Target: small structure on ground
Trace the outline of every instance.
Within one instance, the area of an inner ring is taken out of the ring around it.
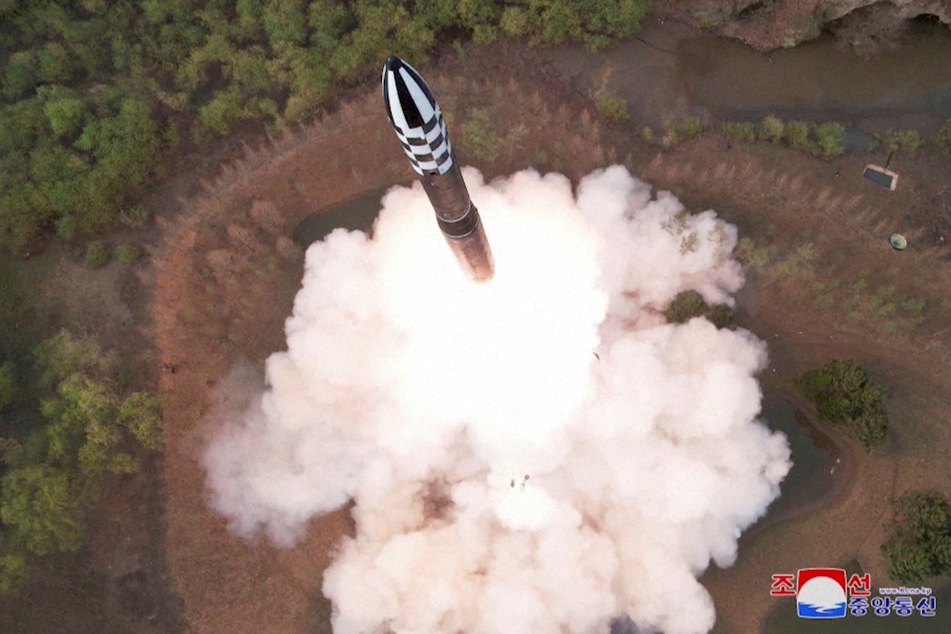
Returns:
[[[907,246],[907,241],[905,237],[901,234],[897,233],[890,234],[889,241],[890,245],[896,250],[904,250]]]
[[[867,164],[863,171],[863,177],[891,191],[895,190],[898,178],[898,174],[883,167],[872,164]]]

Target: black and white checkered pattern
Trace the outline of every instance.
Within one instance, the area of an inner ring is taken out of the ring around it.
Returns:
[[[443,117],[428,87],[417,71],[394,55],[388,59],[383,71],[382,90],[389,118],[414,170],[420,175],[427,173],[445,174],[453,165],[452,151]]]

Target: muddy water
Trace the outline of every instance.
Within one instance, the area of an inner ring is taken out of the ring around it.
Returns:
[[[783,432],[787,437],[791,449],[793,466],[780,487],[781,495],[770,507],[767,513],[750,531],[755,531],[807,509],[823,503],[836,488],[844,472],[847,456],[841,455],[836,444],[803,413],[788,401],[777,395],[767,395],[764,400],[761,417],[771,429]]]
[[[292,236],[295,243],[304,248],[315,242],[323,239],[333,230],[339,228],[363,231],[369,233],[381,209],[381,199],[389,187],[358,195],[332,208],[312,214],[299,223],[295,229]]]
[[[758,119],[771,111],[784,117],[851,120],[877,115],[943,120],[951,115],[951,31],[945,27],[917,23],[910,29],[898,51],[878,54],[869,59],[864,59],[839,46],[828,35],[794,48],[762,55],[735,41],[713,37],[699,37],[682,40],[677,48],[677,73],[680,84],[693,104],[705,108],[717,119]]]
[[[592,55],[581,46],[561,46],[546,52],[547,59],[578,88],[590,95],[615,94],[625,98],[634,124],[664,127],[690,116],[707,120],[758,120],[770,112],[786,118],[821,120],[833,119],[871,133],[899,127],[920,127],[928,133],[951,115],[951,30],[938,24],[915,23],[896,52],[879,54],[867,60],[837,46],[830,35],[794,48],[763,55],[734,40],[712,36],[680,24],[647,19],[637,39],[628,40]]]

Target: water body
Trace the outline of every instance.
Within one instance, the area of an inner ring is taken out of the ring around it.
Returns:
[[[857,56],[849,49],[837,45],[829,34],[794,48],[761,54],[736,41],[715,37],[698,37],[682,40],[677,47],[677,75],[691,103],[706,109],[718,119],[758,119],[771,112],[784,118],[825,119],[858,122],[873,116],[898,117],[923,123],[946,119],[951,113],[951,31],[945,27],[926,22],[914,22],[903,39],[899,51],[880,52],[868,59]]]
[[[766,515],[749,529],[747,536],[775,522],[792,516],[808,508],[820,505],[828,500],[844,474],[847,457],[840,454],[838,446],[801,411],[780,395],[767,395],[764,399],[761,417],[771,429],[785,433],[791,449],[793,466],[780,487],[781,495],[770,507]]]
[[[951,115],[951,29],[929,21],[913,22],[898,51],[882,52],[867,60],[837,45],[830,34],[793,48],[762,54],[733,39],[712,36],[682,24],[647,19],[636,39],[627,40],[591,55],[580,45],[559,46],[546,52],[547,59],[579,89],[591,95],[612,94],[625,98],[634,123],[660,129],[689,117],[758,121],[771,112],[785,119],[837,120],[849,127],[879,134],[891,128],[918,128],[929,134]]]
[[[375,221],[381,210],[381,198],[391,188],[387,187],[358,195],[340,204],[335,207],[312,214],[299,223],[293,232],[292,237],[295,243],[305,249],[312,243],[323,239],[333,230],[339,228],[363,231],[369,234]]]

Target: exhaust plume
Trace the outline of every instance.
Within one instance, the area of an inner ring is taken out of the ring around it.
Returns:
[[[386,194],[372,236],[338,229],[308,249],[302,287],[286,325],[288,350],[271,355],[266,364],[266,388],[225,422],[204,456],[214,505],[243,536],[263,530],[278,544],[292,545],[315,516],[354,501],[355,538],[345,540],[324,578],[323,592],[333,603],[335,633],[511,633],[607,632],[612,621],[627,616],[642,631],[707,632],[716,619],[711,598],[696,579],[709,564],[732,565],[740,533],[766,511],[790,465],[787,440],[758,422],[761,394],[755,375],[767,365],[765,345],[746,330],[719,330],[701,317],[680,325],[667,325],[662,313],[679,292],[694,288],[709,302],[728,302],[743,283],[740,266],[731,259],[737,231],[708,211],[692,216],[666,191],[652,198],[650,187],[616,165],[583,178],[574,194],[568,178],[525,171],[487,184],[475,169],[463,173],[493,239],[496,267],[493,281],[479,285],[467,279],[437,231],[422,187],[395,187]]]

